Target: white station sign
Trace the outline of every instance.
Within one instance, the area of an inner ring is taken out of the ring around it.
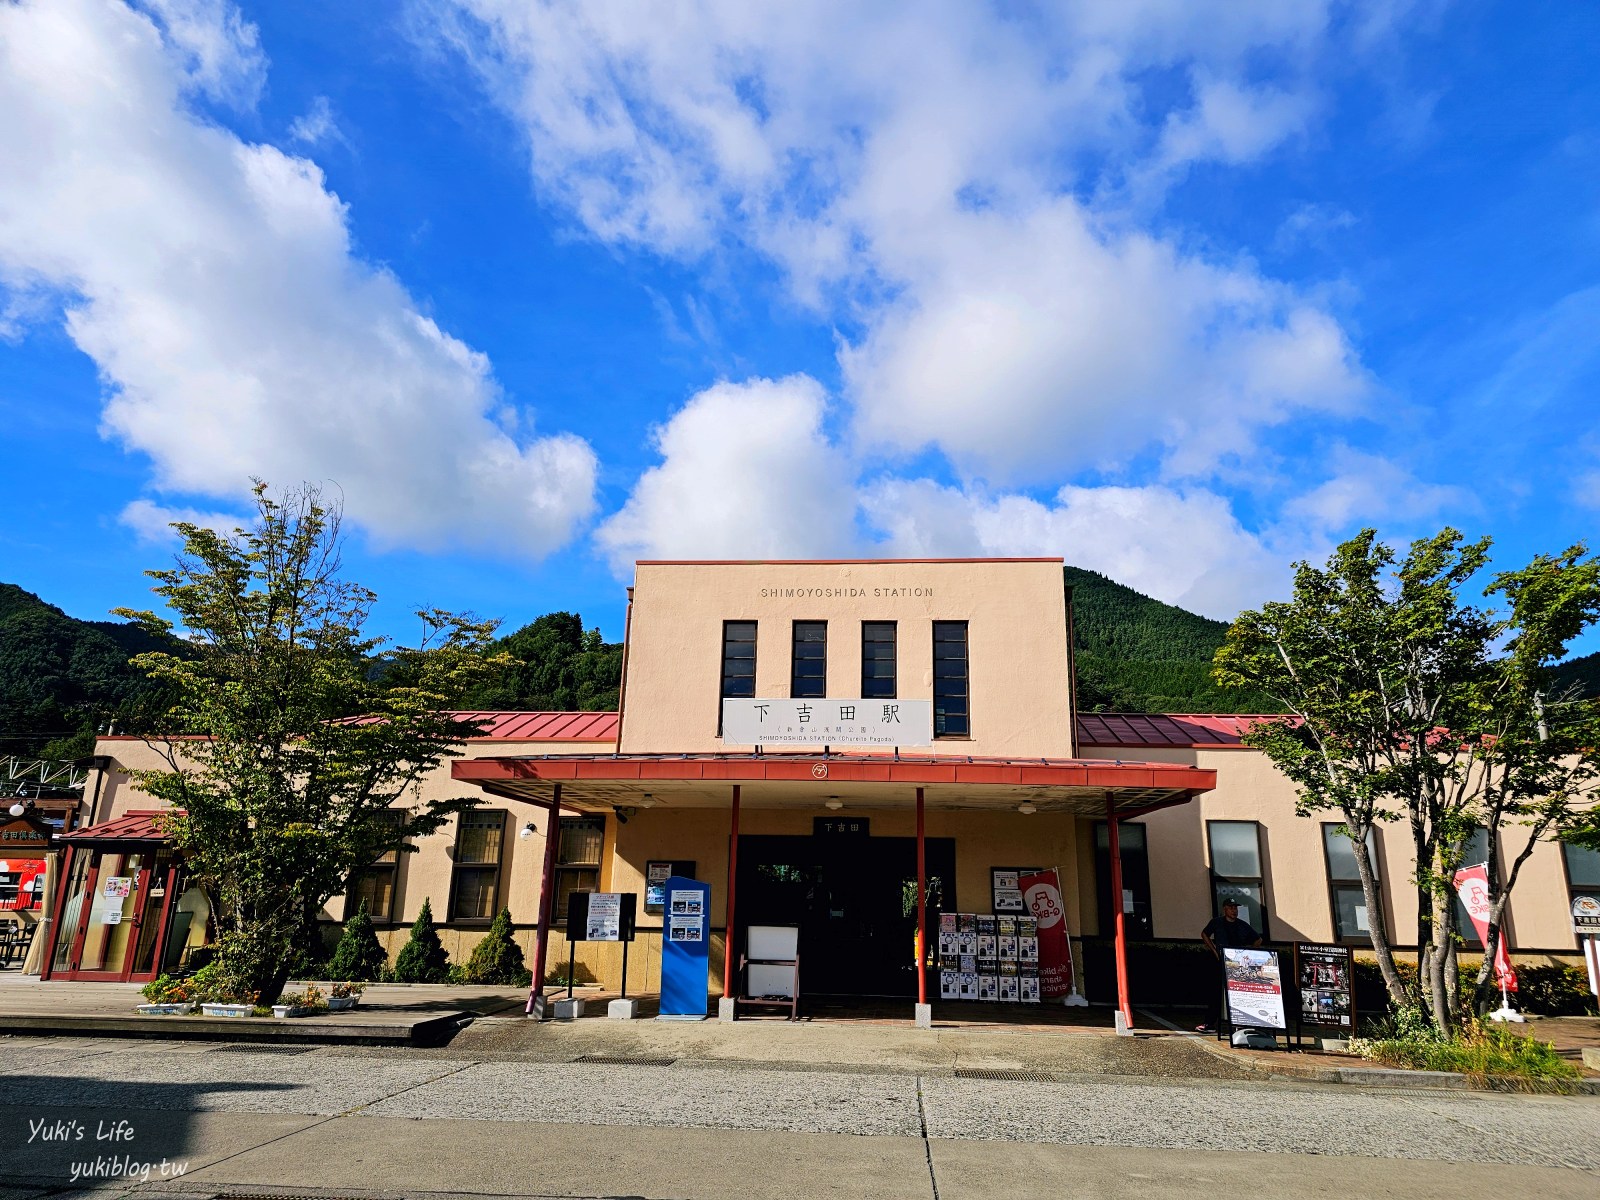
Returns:
[[[724,699],[722,741],[729,745],[756,746],[802,745],[807,746],[877,746],[926,747],[932,745],[932,700],[888,699],[829,699]]]

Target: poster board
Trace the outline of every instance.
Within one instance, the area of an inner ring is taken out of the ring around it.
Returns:
[[[1331,1029],[1347,1033],[1355,1030],[1353,963],[1351,948],[1341,945],[1310,943],[1296,943],[1294,950],[1296,983],[1299,996],[1299,1025]]]
[[[1223,948],[1228,1019],[1232,1029],[1249,1028],[1287,1030],[1283,999],[1283,982],[1278,951],[1256,948]]]
[[[635,938],[637,895],[630,893],[573,892],[568,896],[567,937],[569,942],[590,941],[631,942]]]
[[[1019,881],[1021,876],[1039,873],[1043,868],[1031,866],[991,867],[991,878],[992,913],[997,914],[1025,915],[1028,911]]]
[[[645,881],[644,912],[648,915],[661,915],[665,910],[665,884],[670,877],[675,876],[691,879],[695,877],[697,863],[693,860],[650,860],[646,862]]]

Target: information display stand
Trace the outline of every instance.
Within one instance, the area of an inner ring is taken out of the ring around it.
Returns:
[[[707,1016],[709,972],[709,935],[710,885],[677,875],[665,880],[664,889],[666,903],[663,919],[661,994],[658,1020],[704,1020]]]
[[[746,934],[746,951],[740,961],[743,985],[735,999],[735,1017],[741,1007],[789,1009],[789,1021],[798,1020],[800,964],[798,948],[800,930],[797,926],[750,926]]]
[[[637,896],[631,893],[607,893],[575,892],[569,895],[566,931],[569,947],[568,999],[572,999],[575,973],[575,946],[581,941],[620,942],[623,946],[621,996],[626,1000],[628,949],[635,937]]]

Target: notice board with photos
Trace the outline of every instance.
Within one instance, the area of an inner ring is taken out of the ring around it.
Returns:
[[[1350,948],[1342,945],[1298,942],[1295,946],[1295,979],[1299,995],[1299,1024],[1351,1033],[1355,1028],[1355,1010],[1353,986],[1353,960]]]
[[[588,941],[629,942],[635,939],[637,895],[630,893],[573,892],[568,897],[567,936],[569,942]]]
[[[691,879],[695,877],[697,863],[693,860],[648,860],[646,864],[644,910],[647,915],[662,915],[666,908],[666,881],[673,876]]]
[[[1284,1002],[1284,984],[1279,953],[1270,949],[1225,947],[1222,951],[1225,975],[1227,1021],[1231,1029],[1288,1030]]]

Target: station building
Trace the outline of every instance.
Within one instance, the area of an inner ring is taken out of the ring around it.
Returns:
[[[635,893],[640,921],[629,964],[629,993],[651,993],[659,983],[663,917],[646,877],[669,869],[711,885],[711,990],[724,991],[749,925],[798,925],[805,994],[924,999],[928,982],[916,958],[940,912],[992,912],[997,871],[1055,866],[1077,963],[1112,945],[1192,943],[1228,896],[1269,940],[1366,944],[1367,919],[1350,848],[1332,816],[1297,817],[1293,785],[1240,739],[1257,717],[1195,714],[1127,715],[1075,712],[1071,596],[1060,559],[639,562],[629,600],[618,713],[473,713],[485,731],[419,785],[421,797],[476,796],[481,802],[405,854],[390,854],[353,880],[347,897],[328,906],[330,922],[365,900],[392,955],[428,898],[453,961],[463,961],[501,907],[509,907],[530,961],[565,968],[567,896],[576,890]],[[130,772],[159,766],[157,752],[139,739],[102,737],[79,828],[61,839],[70,847],[49,968],[56,978],[146,978],[205,939],[209,908],[158,831],[159,805],[132,784]],[[1600,886],[1600,855],[1541,843],[1521,875],[1505,928],[1518,961],[1578,960],[1569,898]],[[1409,832],[1397,824],[1376,834],[1388,924],[1397,945],[1416,940]],[[579,974],[614,990],[623,982],[616,944],[579,943]],[[1088,994],[1127,1003],[1126,987],[1089,972]],[[128,896],[106,897],[95,880],[132,878]],[[1524,833],[1504,830],[1503,858],[1520,852]],[[123,931],[100,910],[121,904]],[[771,733],[752,733],[751,720],[771,718]]]

